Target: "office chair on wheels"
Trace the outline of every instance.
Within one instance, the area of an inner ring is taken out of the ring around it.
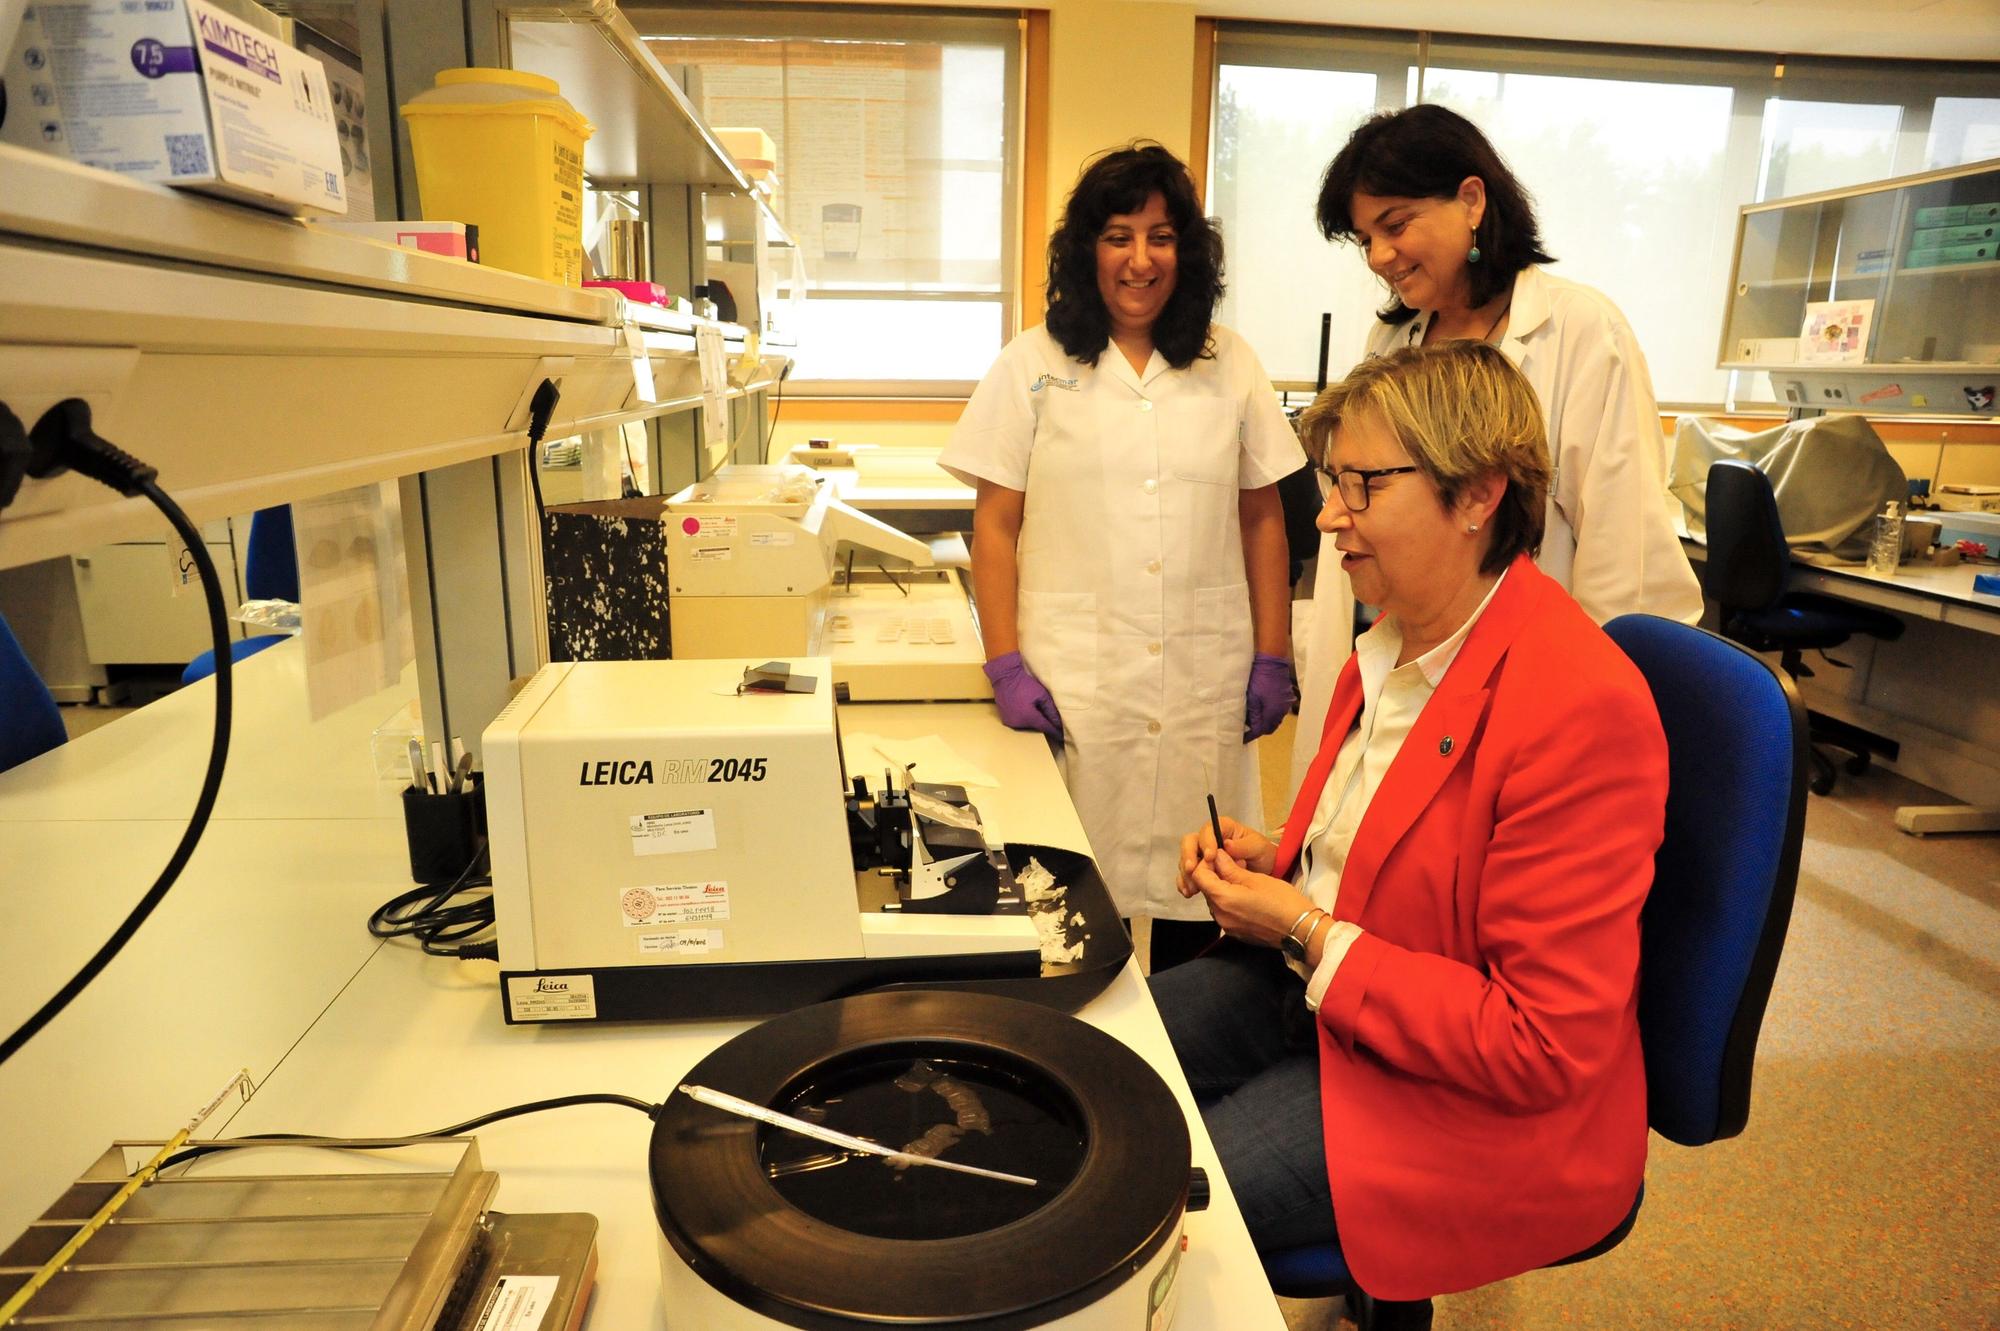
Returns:
[[[5,771],[66,742],[67,732],[57,704],[4,619],[0,618],[0,773]]]
[[[1706,490],[1707,559],[1703,581],[1705,593],[1722,607],[1722,633],[1758,652],[1780,651],[1783,669],[1795,680],[1812,677],[1801,656],[1805,650],[1819,650],[1826,661],[1839,668],[1847,667],[1824,653],[1858,634],[1893,642],[1905,628],[1897,616],[1828,596],[1787,590],[1791,559],[1769,478],[1753,464],[1725,458],[1710,465]],[[1850,754],[1843,764],[1851,775],[1867,769],[1872,752],[1895,758],[1896,743],[1835,718],[1808,712],[1812,737],[1810,789],[1821,795],[1831,791],[1835,778],[1834,762],[1825,750],[1828,746]]]
[[[255,600],[270,599],[298,602],[301,596],[292,514],[289,504],[256,511],[252,516],[245,552],[244,587],[247,598]],[[282,633],[257,635],[235,641],[230,648],[233,663],[287,640],[293,635]],[[212,648],[193,659],[184,670],[180,682],[184,686],[212,675],[216,666]]]
[[[1638,667],[1653,691],[1668,744],[1670,775],[1664,834],[1642,920],[1639,1023],[1648,1087],[1650,1129],[1680,1145],[1699,1146],[1738,1135],[1747,1122],[1755,1048],[1789,922],[1802,847],[1808,748],[1805,712],[1792,679],[1746,649],[1717,635],[1655,616],[1627,614],[1604,627]],[[1377,1301],[1357,1287],[1337,1246],[1315,1246],[1261,1254],[1275,1293],[1304,1299],[1344,1294],[1361,1331],[1419,1331],[1432,1325],[1431,1303]],[[1570,1265],[1609,1252],[1632,1230],[1645,1194],[1643,1183],[1627,1216],[1597,1243],[1552,1265]]]

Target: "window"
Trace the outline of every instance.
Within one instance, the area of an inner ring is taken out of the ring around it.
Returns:
[[[1371,316],[1388,298],[1352,246],[1328,246],[1318,235],[1313,211],[1323,168],[1362,118],[1423,100],[1447,105],[1481,125],[1532,194],[1556,271],[1607,292],[1640,335],[1660,401],[1693,404],[1771,400],[1764,375],[1732,375],[1715,367],[1739,205],[2000,156],[2000,77],[1975,66],[1833,60],[1519,41],[1399,32],[1228,24],[1219,35],[1210,201],[1224,226],[1232,282],[1222,316],[1252,341],[1281,385],[1308,386],[1316,377],[1320,313],[1331,311],[1328,369],[1336,378],[1359,357]]]
[[[638,12],[654,54],[668,69],[688,68],[690,95],[710,126],[763,128],[774,142],[778,185],[774,207],[806,265],[806,299],[799,317],[794,391],[968,393],[1014,331],[1019,23],[1014,15],[744,5],[726,9],[655,9]]]

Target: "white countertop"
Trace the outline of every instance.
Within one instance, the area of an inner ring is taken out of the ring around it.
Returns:
[[[237,734],[218,812],[182,881],[119,958],[79,1000],[0,1072],[0,1111],[26,1148],[0,1153],[0,1234],[13,1235],[115,1138],[165,1137],[243,1067],[261,1088],[218,1132],[292,1131],[371,1135],[433,1129],[495,1108],[551,1095],[604,1090],[658,1101],[698,1059],[749,1021],[577,1026],[503,1024],[494,965],[427,958],[405,943],[377,944],[363,928],[368,910],[409,883],[395,783],[374,781],[367,737],[409,694],[408,682],[313,725],[306,722],[297,652],[281,645],[242,663]],[[0,928],[0,1022],[11,1030],[76,968],[152,881],[177,836],[207,749],[208,688],[175,695],[0,777],[0,821],[6,822],[5,925]],[[485,1164],[500,1175],[500,1211],[583,1210],[599,1216],[601,1265],[589,1328],[662,1328],[653,1213],[645,1166],[651,1123],[628,1109],[589,1106],[509,1120],[478,1132]],[[1178,1331],[1276,1331],[1284,1325],[1136,967],[1130,965],[1078,1015],[1133,1047],[1159,1070],[1187,1111],[1196,1164],[1208,1167],[1215,1195],[1209,1210],[1189,1217]],[[841,709],[844,733],[940,738],[1001,783],[972,789],[991,836],[1082,847],[1083,835],[1042,740],[1001,728],[989,705],[862,704]],[[880,763],[874,754],[851,758],[860,773]]]

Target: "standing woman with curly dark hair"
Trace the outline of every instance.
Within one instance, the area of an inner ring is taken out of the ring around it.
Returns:
[[[1600,291],[1552,273],[1530,196],[1477,125],[1442,105],[1422,104],[1372,117],[1359,126],[1326,169],[1316,210],[1323,235],[1355,244],[1389,295],[1366,340],[1367,355],[1462,338],[1496,345],[1532,383],[1545,413],[1554,468],[1539,564],[1600,624],[1627,612],[1645,612],[1694,623],[1703,613],[1700,587],[1680,546],[1665,485],[1666,452],[1648,366],[1635,333],[1615,304]],[[1329,541],[1323,539],[1310,618],[1300,630],[1304,698],[1294,753],[1295,777],[1316,752],[1332,686],[1352,647],[1352,594]]]
[[[1047,322],[1014,338],[977,389],[939,461],[977,491],[972,559],[981,630],[996,702],[1008,726],[1039,731],[1061,746],[1057,757],[1102,874],[1125,916],[1197,922],[1181,929],[1154,926],[1155,967],[1212,928],[1204,904],[1178,894],[1179,835],[1210,794],[1261,811],[1257,766],[1248,742],[1275,729],[1291,707],[1287,549],[1276,483],[1305,460],[1257,357],[1235,333],[1211,322],[1222,290],[1222,238],[1202,213],[1188,169],[1163,146],[1139,143],[1101,155],[1082,173],[1049,246]]]

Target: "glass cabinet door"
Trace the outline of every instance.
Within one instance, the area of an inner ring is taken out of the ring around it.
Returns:
[[[1800,364],[1895,367],[2000,365],[2000,163],[1749,208],[1741,213],[1735,273],[1720,360],[1725,367],[1773,367]]]

